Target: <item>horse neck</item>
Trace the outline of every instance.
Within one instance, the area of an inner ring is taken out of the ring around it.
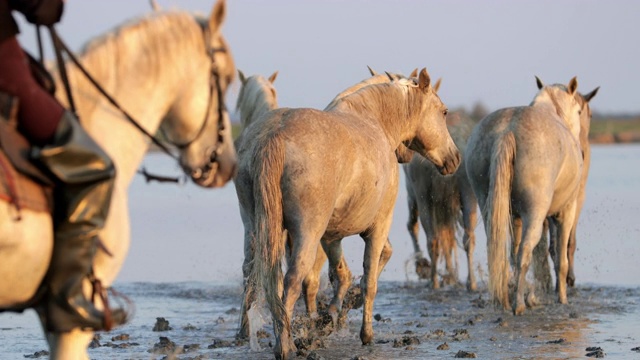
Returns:
[[[259,85],[257,89],[250,85],[250,87],[245,87],[242,91],[242,97],[241,97],[237,107],[240,113],[242,130],[244,129],[254,122],[264,114],[278,107],[277,99],[271,95],[271,89],[265,85]]]
[[[566,126],[577,141],[580,141],[581,124],[579,120],[572,118],[570,106],[568,106],[560,101],[551,91],[545,88],[537,94],[532,103],[531,106],[543,108],[556,114],[558,119]]]
[[[337,111],[352,114],[362,121],[369,123],[377,127],[383,131],[392,149],[396,149],[403,141],[409,140],[410,136],[410,131],[415,115],[410,113],[409,109],[414,107],[407,105],[411,101],[410,96],[406,91],[408,89],[402,89],[391,84],[378,84],[368,86],[354,93],[348,95],[336,101],[334,105],[326,109],[326,111]]]
[[[165,34],[139,34],[133,38],[135,42],[126,48],[119,42],[108,37],[83,55],[79,60],[100,85],[150,134],[155,134],[163,118],[176,98],[176,90],[185,82],[184,75],[177,71],[181,64],[188,64],[190,55],[183,47],[177,49],[174,33],[170,42],[169,32],[165,30]],[[118,170],[118,181],[129,184],[148,149],[150,141],[145,135],[129,123],[119,110],[112,106],[79,71],[75,66],[66,66],[77,110],[84,127],[112,158]],[[58,97],[64,105],[68,105],[65,95],[60,95],[62,86],[58,86]],[[152,36],[167,36],[167,41],[156,39]],[[54,74],[58,84],[60,83],[58,74]],[[161,50],[158,44],[163,44]]]

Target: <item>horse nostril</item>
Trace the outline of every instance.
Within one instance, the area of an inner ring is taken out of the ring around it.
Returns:
[[[197,179],[201,178],[203,173],[202,169],[198,168],[193,170],[192,169],[191,174],[192,178]]]

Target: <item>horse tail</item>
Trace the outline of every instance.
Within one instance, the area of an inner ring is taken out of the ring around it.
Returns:
[[[511,213],[510,202],[513,173],[513,165],[516,149],[515,138],[513,132],[509,132],[499,138],[494,147],[490,167],[490,184],[486,207],[487,238],[487,243],[489,274],[489,292],[492,298],[502,304],[505,308],[509,308],[508,284],[510,275],[509,260],[509,236],[511,228]]]
[[[284,237],[282,195],[280,184],[284,169],[285,148],[283,138],[277,134],[257,139],[261,144],[256,144],[253,156],[254,170],[253,177],[255,240],[254,241],[254,263],[250,276],[253,282],[261,286],[264,290],[266,300],[273,317],[275,334],[280,334],[282,329],[289,329],[289,320],[286,316],[286,311],[282,299],[283,280],[282,261],[285,251],[285,241]]]

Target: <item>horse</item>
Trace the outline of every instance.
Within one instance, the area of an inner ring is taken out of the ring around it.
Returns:
[[[422,257],[419,242],[419,219],[427,238],[427,247],[432,263],[425,269],[428,273],[427,277],[431,279],[431,287],[438,290],[440,283],[437,268],[439,256],[444,255],[447,273],[443,278],[445,284],[455,284],[458,280],[457,268],[455,264],[456,232],[459,223],[464,228],[463,245],[467,256],[468,274],[466,286],[469,291],[475,291],[477,286],[473,268],[473,253],[475,246],[475,228],[477,224],[477,200],[469,183],[464,162],[452,176],[441,176],[432,163],[415,154],[410,162],[402,165],[405,175],[409,216],[407,226],[416,254],[416,272],[421,264],[429,263]],[[447,117],[448,129],[461,154],[465,152],[466,144],[475,123],[469,116],[454,112]]]
[[[161,128],[167,140],[176,145],[182,170],[200,187],[222,187],[234,175],[237,163],[229,117],[220,100],[235,75],[233,58],[221,31],[226,12],[225,0],[217,0],[208,17],[177,11],[155,13],[123,25],[89,43],[78,59],[90,73],[151,135]],[[95,256],[94,270],[106,287],[113,283],[126,257],[130,241],[127,189],[150,145],[149,139],[127,121],[82,75],[77,68],[68,66],[70,86],[75,94],[75,102],[82,125],[111,157],[118,171],[109,216],[100,237],[104,246]],[[53,244],[52,221],[49,213],[20,209],[20,221],[16,220],[14,205],[0,198],[0,278],[0,309],[22,309],[37,292],[48,268]],[[76,329],[70,332],[46,334],[52,359],[88,359],[87,347],[93,336],[92,332]],[[66,98],[57,93],[61,102],[68,106]],[[59,81],[59,74],[53,76]]]
[[[580,146],[583,157],[583,167],[576,209],[576,216],[574,222],[574,226],[571,230],[568,243],[568,262],[567,285],[571,287],[575,286],[574,257],[577,241],[576,234],[576,230],[580,214],[584,203],[586,192],[586,186],[590,165],[590,150],[589,135],[592,113],[589,104],[592,98],[597,94],[599,87],[597,87],[589,93],[584,94],[577,92],[575,96],[581,107],[580,116]],[[534,249],[534,269],[536,273],[535,280],[543,282],[539,286],[544,289],[551,289],[551,276],[547,256],[547,252],[546,239],[543,238],[538,246],[543,248],[537,249],[538,255]],[[546,221],[543,234],[549,233],[549,241],[548,252],[554,262],[557,262],[555,252],[557,241],[557,230],[552,221]]]
[[[472,132],[468,142],[464,158],[469,179],[482,211],[486,234],[489,270],[489,292],[493,300],[499,303],[507,310],[510,306],[508,285],[510,276],[508,243],[509,229],[512,229],[512,250],[517,256],[515,263],[515,298],[512,309],[515,315],[521,315],[525,310],[526,274],[530,263],[533,249],[541,239],[545,219],[552,216],[558,227],[559,239],[557,246],[558,261],[556,265],[557,278],[556,287],[559,302],[566,305],[567,245],[569,234],[574,224],[583,161],[579,143],[580,121],[580,106],[575,97],[578,85],[575,76],[566,86],[557,84],[546,86],[536,77],[540,89],[529,106],[506,108],[495,111],[482,119]],[[535,295],[532,288],[527,297],[528,305],[535,305]]]
[[[327,110],[279,108],[269,113],[266,119],[249,128],[252,141],[249,156],[240,159],[236,182],[244,185],[239,197],[254,203],[251,215],[255,231],[255,257],[249,280],[262,286],[273,320],[275,342],[273,350],[276,358],[287,358],[296,348],[292,340],[291,321],[295,303],[300,294],[303,279],[310,271],[320,243],[328,255],[330,268],[338,275],[338,283],[343,279],[334,260],[341,257],[341,238],[359,233],[365,242],[364,273],[361,283],[364,299],[363,321],[359,337],[364,345],[373,341],[372,317],[373,303],[377,288],[380,255],[387,240],[398,190],[399,174],[395,150],[403,142],[432,161],[446,174],[455,171],[460,161],[460,156],[445,126],[446,108],[432,88],[427,69],[422,69],[418,79],[402,79],[387,83],[371,85],[347,96]],[[285,241],[291,248],[287,271],[284,279],[281,265],[285,252]],[[335,304],[338,311],[341,304]]]
[[[267,82],[261,75],[256,75],[246,78],[240,71],[239,73],[242,84],[239,94],[236,108],[239,112],[243,130],[236,141],[236,147],[239,159],[245,155],[244,137],[245,129],[250,125],[256,123],[263,113],[268,109],[272,110],[278,107],[276,91],[273,85],[277,72],[272,75]],[[239,195],[240,214],[245,229],[244,238],[244,259],[242,267],[244,286],[238,335],[239,338],[248,338],[250,334],[248,312],[255,300],[255,284],[246,281],[250,273],[253,259],[253,226],[246,210],[253,207],[253,201],[249,199],[242,199]],[[320,289],[320,273],[327,260],[327,255],[319,244],[313,267],[302,283],[302,293],[309,318],[317,318],[317,296]],[[369,85],[389,82],[393,79],[404,78],[402,74],[379,74],[369,67],[370,77],[348,88],[333,98],[325,110],[331,107],[339,100]],[[336,261],[342,262],[340,268],[347,272],[342,277],[349,280],[342,283],[342,292],[336,286],[335,291],[342,299],[351,285],[351,275],[347,263],[342,258]],[[381,264],[386,264],[392,253],[391,243],[387,242],[381,256]],[[416,77],[419,69],[415,69],[409,77]],[[236,192],[239,194],[238,187],[244,186],[236,182]],[[341,317],[347,314],[343,310]],[[333,278],[334,273],[329,276]]]
[[[261,75],[254,75],[246,77],[243,72],[238,71],[241,87],[237,98],[236,109],[240,116],[241,124],[241,132],[235,141],[239,161],[248,154],[246,149],[251,142],[247,137],[248,127],[258,122],[264,115],[278,107],[277,92],[273,84],[278,74],[277,70],[268,79]],[[244,203],[240,195],[242,184],[234,179],[235,188],[238,195],[240,213],[244,229],[244,258],[242,267],[244,283],[243,299],[241,307],[240,324],[238,338],[249,338],[249,321],[247,312],[255,301],[255,286],[247,281],[251,270],[253,258],[253,244],[254,234],[250,214],[252,203]]]

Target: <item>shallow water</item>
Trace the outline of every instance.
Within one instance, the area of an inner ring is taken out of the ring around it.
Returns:
[[[585,206],[580,220],[576,258],[577,289],[569,293],[569,306],[556,305],[553,296],[543,299],[545,306],[530,310],[519,318],[489,306],[476,307],[478,297],[486,298],[486,293],[468,294],[462,288],[449,287],[436,292],[425,289],[426,283],[416,281],[410,267],[405,266],[413,251],[405,226],[407,215],[405,189],[401,186],[390,237],[395,253],[383,273],[374,311],[387,320],[374,323],[375,340],[388,342],[362,347],[358,338],[361,310],[351,310],[348,330],[329,335],[325,340],[325,348],[316,350],[317,354],[329,359],[350,359],[358,355],[368,359],[411,358],[451,358],[460,350],[475,352],[479,358],[585,358],[587,346],[600,346],[609,358],[634,358],[640,355],[629,350],[640,345],[640,279],[636,260],[640,244],[640,223],[636,220],[640,209],[640,145],[593,146],[591,169]],[[192,351],[177,358],[272,358],[268,343],[273,338],[261,339],[262,351],[252,352],[248,344],[228,348],[208,349],[215,339],[233,341],[237,323],[241,291],[242,229],[233,185],[214,191],[206,191],[190,185],[179,187],[162,184],[145,184],[142,178],[135,178],[130,195],[133,242],[130,253],[116,285],[119,290],[133,298],[137,311],[132,323],[100,338],[101,347],[90,349],[91,359],[162,359],[165,355],[147,352],[165,335],[178,346],[191,345]],[[22,314],[0,314],[0,359],[17,359],[47,348],[33,312]],[[344,240],[345,252],[354,275],[361,275],[362,241],[357,238]],[[177,168],[160,154],[151,154],[144,162],[149,171],[177,174]],[[476,269],[486,274],[485,235],[480,224],[477,229]],[[157,317],[167,318],[173,330],[166,332],[152,332]],[[405,336],[416,337],[421,344],[394,348],[393,342]],[[463,250],[458,250],[460,275],[463,280],[466,274]],[[457,341],[453,335],[456,329],[466,329],[469,337]],[[124,341],[112,341],[111,336],[127,333],[131,339]],[[435,350],[446,341],[450,350]],[[115,343],[119,348],[103,345]],[[558,344],[548,342],[566,339]],[[506,323],[495,322],[501,317]]]

